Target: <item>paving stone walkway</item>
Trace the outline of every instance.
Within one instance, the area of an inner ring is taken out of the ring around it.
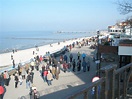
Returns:
[[[52,85],[50,86],[46,85],[48,84],[44,82],[40,75],[40,72],[35,70],[34,71],[34,84],[37,88],[40,94],[40,99],[63,99],[67,97],[67,95],[68,95],[78,90],[79,90],[84,87],[88,84],[91,83],[92,78],[96,75],[96,64],[92,61],[92,57],[94,54],[94,50],[89,48],[88,46],[83,46],[85,47],[79,48],[77,47],[71,50],[73,51],[65,53],[68,55],[71,53],[72,53],[74,58],[77,59],[77,52],[83,53],[84,51],[87,55],[87,59],[89,59],[91,63],[91,67],[89,72],[83,72],[82,70],[78,72],[79,71],[73,72],[72,71],[64,73],[62,70],[60,74],[59,80],[55,80],[55,78],[52,82]],[[6,91],[4,95],[4,99],[20,99],[21,96],[25,96],[26,98],[27,99],[31,99],[30,95],[29,94],[29,90],[31,89],[26,89],[26,81],[24,80],[22,85],[18,85],[18,88],[14,88],[14,78],[15,77],[11,76],[10,84],[9,86],[5,86],[5,89]]]

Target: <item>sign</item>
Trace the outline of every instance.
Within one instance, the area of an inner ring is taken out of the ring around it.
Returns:
[[[93,82],[97,81],[98,79],[99,81],[99,77],[97,76],[93,78],[92,81]]]
[[[100,63],[100,60],[96,60],[95,63],[98,64]]]
[[[97,75],[96,78],[95,76],[92,80],[92,82],[94,82],[100,79]],[[93,87],[91,91],[91,92],[94,96],[95,92],[95,87]],[[98,86],[98,95],[100,92],[100,86]]]

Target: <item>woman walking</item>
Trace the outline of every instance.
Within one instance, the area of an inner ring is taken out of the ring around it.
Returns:
[[[52,85],[51,80],[53,80],[53,77],[49,69],[48,71],[47,78],[47,82],[49,86]]]
[[[56,74],[56,78],[58,81],[60,72],[60,68],[61,67],[57,66],[55,72],[56,73],[55,76]]]

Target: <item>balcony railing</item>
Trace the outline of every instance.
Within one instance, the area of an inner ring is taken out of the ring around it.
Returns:
[[[132,86],[129,86],[130,82],[129,81],[132,74],[132,63],[129,64],[121,68],[115,69],[118,67],[114,65],[111,65],[101,68],[100,73],[101,71],[101,76],[102,76],[99,80],[93,83],[92,83],[87,87],[74,93],[67,97],[67,99],[80,99],[80,95],[81,97],[81,99],[127,99],[127,94],[129,90]],[[94,94],[90,93],[93,91],[94,91]],[[94,88],[95,90],[92,89]],[[82,96],[83,94],[83,98]],[[129,96],[131,96],[130,94]]]

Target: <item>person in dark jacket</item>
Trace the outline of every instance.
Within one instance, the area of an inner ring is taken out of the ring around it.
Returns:
[[[12,62],[13,64],[13,68],[15,68],[15,62],[14,58]]]
[[[30,88],[31,78],[30,72],[29,72],[26,79],[26,88]]]
[[[65,54],[64,56],[64,60],[67,64],[67,55]]]
[[[82,63],[83,71],[86,72],[86,66],[87,64],[85,60],[84,59]]]
[[[90,69],[90,63],[91,62],[87,61],[87,66],[86,64],[87,68],[87,71],[91,70]]]
[[[16,72],[14,79],[15,81],[15,87],[16,89],[19,81],[18,76],[18,75]]]
[[[30,80],[32,84],[33,82],[34,74],[33,70],[31,70],[30,75],[31,75],[31,79]]]
[[[77,63],[78,71],[82,70],[81,69],[81,60],[79,59]]]
[[[70,58],[70,62],[72,62],[73,57],[72,52],[69,57]]]
[[[75,69],[76,65],[75,58],[72,63],[73,67],[73,71],[75,72]]]

